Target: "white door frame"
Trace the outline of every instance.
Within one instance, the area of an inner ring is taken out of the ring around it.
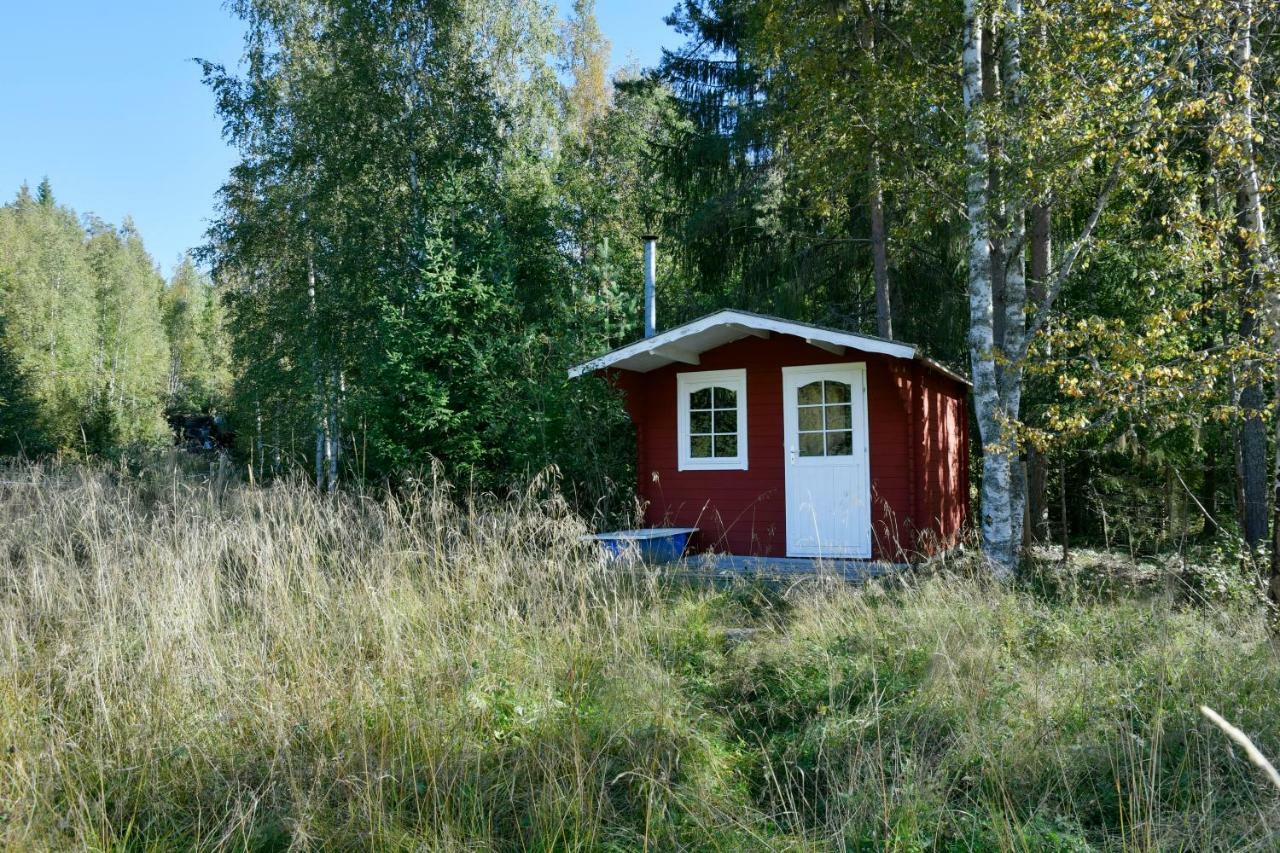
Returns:
[[[868,412],[865,362],[782,367],[783,434],[788,557],[812,557],[871,558],[871,513]],[[798,388],[816,379],[832,379],[849,383],[851,390],[852,455],[847,456],[802,457],[799,452],[799,417],[797,397]],[[823,519],[819,517],[824,497],[819,494],[816,507],[810,488],[849,496],[852,505],[841,522],[834,513],[826,520],[833,542],[821,542]],[[828,475],[824,480],[823,475],[805,477],[806,469]],[[818,542],[808,535],[816,526]]]

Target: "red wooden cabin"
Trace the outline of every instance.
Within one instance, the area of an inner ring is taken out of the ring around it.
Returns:
[[[722,311],[608,353],[572,369],[571,376],[601,373],[622,391],[638,437],[638,491],[645,504],[647,525],[698,528],[697,545],[706,550],[745,556],[832,557],[901,561],[954,543],[965,524],[969,495],[967,382],[906,344],[737,311]]]

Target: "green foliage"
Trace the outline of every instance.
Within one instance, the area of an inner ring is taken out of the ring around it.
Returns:
[[[0,313],[0,455],[21,455],[40,452],[43,448],[38,445],[30,446],[29,442],[38,441],[41,433],[39,424],[40,408],[37,400],[32,398],[30,387],[31,383],[12,348],[11,340],[5,332],[5,317]]]
[[[79,441],[79,426],[88,411],[90,396],[97,383],[96,368],[97,337],[96,282],[85,253],[85,235],[72,210],[57,204],[46,182],[34,198],[24,186],[12,203],[0,209],[0,306],[5,318],[6,348],[29,385],[23,393],[35,402],[39,414],[20,443],[38,450],[72,446]]]
[[[255,459],[302,464],[314,450],[317,472],[332,455],[321,447],[335,432],[342,474],[401,481],[432,459],[460,478],[493,487],[557,461],[582,486],[584,502],[604,496],[609,481],[627,479],[621,408],[605,389],[567,382],[566,368],[617,338],[595,323],[619,314],[613,299],[596,300],[597,277],[584,256],[564,250],[580,234],[584,250],[599,244],[570,214],[558,182],[581,188],[587,166],[576,154],[563,158],[564,95],[551,63],[558,41],[549,11],[534,2],[474,2],[451,8],[407,0],[375,8],[332,3],[242,3],[235,8],[250,24],[245,50],[254,60],[242,79],[209,64],[205,73],[244,157],[222,192],[223,211],[207,249],[226,293],[239,432]],[[578,53],[600,49],[584,30]],[[349,127],[365,128],[354,140]]]
[[[529,443],[528,416],[519,404],[518,363],[522,343],[509,334],[516,326],[510,281],[491,282],[477,270],[461,268],[457,252],[440,237],[428,237],[422,255],[421,279],[403,293],[385,299],[381,308],[381,369],[372,374],[371,386],[385,395],[366,410],[372,413],[369,438],[370,464],[381,471],[425,470],[433,457],[446,460],[451,470],[468,479],[479,473],[506,470],[527,452]],[[494,329],[508,330],[508,334],[491,334]]]
[[[83,227],[74,211],[57,204],[47,180],[34,196],[23,186],[13,203],[0,208],[0,387],[0,451],[8,453],[112,453],[129,446],[166,444],[170,436],[163,418],[171,347],[183,351],[197,340],[208,361],[192,367],[192,373],[219,382],[217,363],[222,358],[221,319],[210,299],[192,329],[162,323],[163,282],[131,221],[118,229],[93,218]]]
[[[221,407],[230,393],[230,374],[224,312],[218,294],[209,278],[198,269],[189,257],[184,257],[159,298],[166,339],[169,343],[170,359],[167,387],[167,408],[172,411],[210,411]]]
[[[131,221],[127,220],[119,230],[97,220],[90,224],[86,253],[97,284],[97,385],[92,400],[90,423],[102,426],[92,432],[102,437],[94,448],[111,451],[127,444],[162,444],[168,439],[168,428],[161,416],[165,401],[170,355],[159,306],[164,284]]]

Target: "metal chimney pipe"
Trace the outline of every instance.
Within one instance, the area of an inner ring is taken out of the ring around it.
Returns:
[[[644,338],[653,337],[656,333],[656,249],[657,235],[647,234],[642,236],[644,243]]]

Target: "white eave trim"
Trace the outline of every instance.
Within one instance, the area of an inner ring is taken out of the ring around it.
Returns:
[[[739,338],[749,335],[766,336],[770,333],[792,335],[828,352],[837,352],[843,347],[910,360],[916,357],[916,348],[910,345],[732,310],[724,310],[616,350],[569,369],[569,377],[574,378],[609,367],[631,358],[648,355],[657,358],[658,362],[637,372],[647,372],[677,361],[696,364],[696,351],[676,345],[683,339],[719,326],[732,326],[740,333]],[[678,353],[681,357],[671,358]]]

